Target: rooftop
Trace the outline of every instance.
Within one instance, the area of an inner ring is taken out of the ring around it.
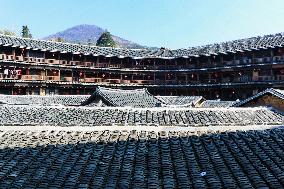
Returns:
[[[82,102],[86,100],[91,96],[89,95],[48,95],[44,96],[36,95],[0,95],[0,104],[22,105],[41,105],[45,106],[54,105],[65,105],[63,106],[81,105]]]
[[[110,48],[67,43],[53,42],[49,41],[39,40],[17,37],[10,36],[0,35],[0,45],[15,47],[25,48],[35,50],[47,51],[64,53],[68,53],[89,55],[98,56],[115,57],[122,58],[126,57],[137,58],[163,58],[167,59],[185,57],[207,56],[214,55],[232,53],[263,49],[279,47],[283,46],[284,42],[284,38],[282,33],[278,33],[278,34],[254,37],[250,38],[237,40],[215,44],[205,45],[207,46],[192,47],[185,49],[178,49],[174,50],[163,48],[157,50],[137,49]]]
[[[277,112],[264,107],[248,108],[183,108],[177,107],[141,108],[119,107],[83,107],[45,106],[13,105],[0,105],[0,125],[32,125],[37,126],[41,125],[52,126],[109,126],[113,125],[126,126],[177,126],[192,127],[215,126],[231,126],[240,125],[244,126],[255,125],[282,125],[284,122],[284,116]]]
[[[1,188],[15,188],[19,187],[28,188],[103,188],[107,187],[112,188],[243,188],[283,188],[284,176],[283,149],[284,129],[273,129],[254,131],[216,131],[212,132],[162,131],[158,132],[154,131],[133,130],[129,131],[118,130],[114,131],[98,131],[94,130],[84,131],[71,131],[56,129],[38,130],[34,131],[30,129],[24,130],[5,128],[0,131],[1,144],[0,142],[1,175],[0,184]]]
[[[161,106],[162,102],[147,91],[147,89],[124,90],[120,89],[114,89],[101,87],[97,87],[93,95],[82,104],[84,105],[93,104],[94,106],[98,106],[97,105],[101,106],[102,103],[104,105],[102,106],[123,107],[144,108],[154,107]],[[101,104],[99,105],[98,102],[99,104],[101,100]]]
[[[128,90],[110,89],[99,87],[91,97],[87,96],[0,96],[0,130],[0,188],[190,188],[283,188],[284,179],[284,148],[284,115],[276,110],[265,107],[227,107],[234,102],[220,101],[203,102],[199,108],[179,105],[184,105],[199,102],[201,97],[156,97],[148,93],[146,89]],[[90,106],[69,106],[75,104],[79,105],[83,102],[99,103],[93,98],[97,98],[108,107]],[[175,106],[155,107],[156,101]],[[61,102],[61,106],[52,104]]]

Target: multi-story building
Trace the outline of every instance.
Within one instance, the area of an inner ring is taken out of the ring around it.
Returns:
[[[220,98],[224,100],[234,100],[238,98],[243,99],[267,88],[284,88],[284,35],[277,34],[204,46],[185,49],[172,50],[163,48],[156,50],[138,49],[107,48],[92,46],[30,39],[0,35],[0,93],[7,94],[37,94],[41,95],[52,94],[89,94],[93,92],[96,86],[130,89],[141,88],[147,88],[149,92],[155,95],[198,95],[210,99]]]

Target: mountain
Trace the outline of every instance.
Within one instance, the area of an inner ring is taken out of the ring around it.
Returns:
[[[95,45],[97,40],[101,35],[102,33],[106,31],[106,30],[98,26],[94,25],[87,25],[83,24],[85,25],[78,25],[60,32],[53,34],[43,38],[43,39],[47,40],[58,39],[56,38],[61,38],[66,42],[70,42],[77,43],[86,44],[90,43]],[[148,48],[146,47],[120,37],[112,35],[113,39],[115,40],[119,47],[126,48]]]

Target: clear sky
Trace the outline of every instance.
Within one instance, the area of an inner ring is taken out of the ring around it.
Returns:
[[[22,25],[28,25],[34,38],[41,38],[79,24],[94,24],[108,30],[113,34],[138,43],[143,45],[159,47],[178,48],[182,48],[249,37],[268,34],[284,32],[284,0],[0,0],[0,29],[10,29],[19,33]]]

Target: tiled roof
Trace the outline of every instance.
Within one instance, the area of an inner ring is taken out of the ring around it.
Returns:
[[[154,96],[157,98],[162,101],[164,105],[181,106],[193,107],[204,98],[201,96]]]
[[[229,101],[213,100],[207,100],[203,102],[201,106],[201,107],[208,108],[217,108],[222,107],[226,108],[227,107],[232,107],[235,103],[236,105],[237,101]]]
[[[147,91],[147,89],[126,90],[118,89],[114,89],[101,87],[97,87],[95,93],[84,103],[82,104],[87,105],[93,103],[95,105],[99,105],[99,103],[95,103],[93,102],[103,101],[102,102],[102,104],[105,105],[117,107],[128,107],[141,108],[145,108],[161,106],[161,101],[156,98]]]
[[[274,96],[276,96],[284,100],[284,90],[276,89],[272,88],[268,88],[270,89],[267,89],[261,92],[257,93],[257,94],[250,97],[241,101],[240,102],[235,104],[234,106],[236,107],[240,107],[245,104],[260,97],[265,95],[270,94]]]
[[[30,95],[0,95],[0,103],[3,104],[25,105],[42,105],[46,106],[53,105],[67,105],[65,106],[72,105],[79,105],[90,97],[90,95],[52,95],[48,96]]]
[[[0,146],[0,188],[7,188],[198,188],[283,188],[284,178],[284,149],[284,131],[280,129],[272,129],[274,130],[211,133],[203,132],[196,133],[186,132],[171,132],[163,131],[158,133],[153,131],[69,131],[53,131],[49,130],[37,131],[0,131],[0,137],[1,141]]]
[[[284,116],[267,108],[183,108],[176,108],[172,107],[158,108],[147,108],[103,107],[81,107],[59,106],[41,106],[19,105],[0,105],[0,125],[28,125],[73,126],[103,126],[107,125],[134,126],[181,126],[190,127],[223,126],[244,125],[242,126],[253,125],[279,125],[284,124]]]
[[[76,53],[86,54],[86,55],[90,54],[96,56],[100,55],[110,57],[115,57],[113,56],[124,58],[122,57],[141,58],[166,58],[188,57],[205,55],[205,56],[221,54],[241,52],[262,49],[273,48],[283,46],[284,42],[284,38],[282,33],[278,33],[280,34],[261,36],[263,37],[255,37],[214,44],[203,46],[196,47],[192,47],[185,49],[179,49],[173,50],[162,48],[157,50],[137,49],[109,48],[93,46],[75,44],[69,43],[63,43],[40,40],[29,39],[25,38],[16,37],[0,35],[0,45],[19,47],[34,49],[38,50],[60,52],[64,53],[68,52],[78,54]]]

